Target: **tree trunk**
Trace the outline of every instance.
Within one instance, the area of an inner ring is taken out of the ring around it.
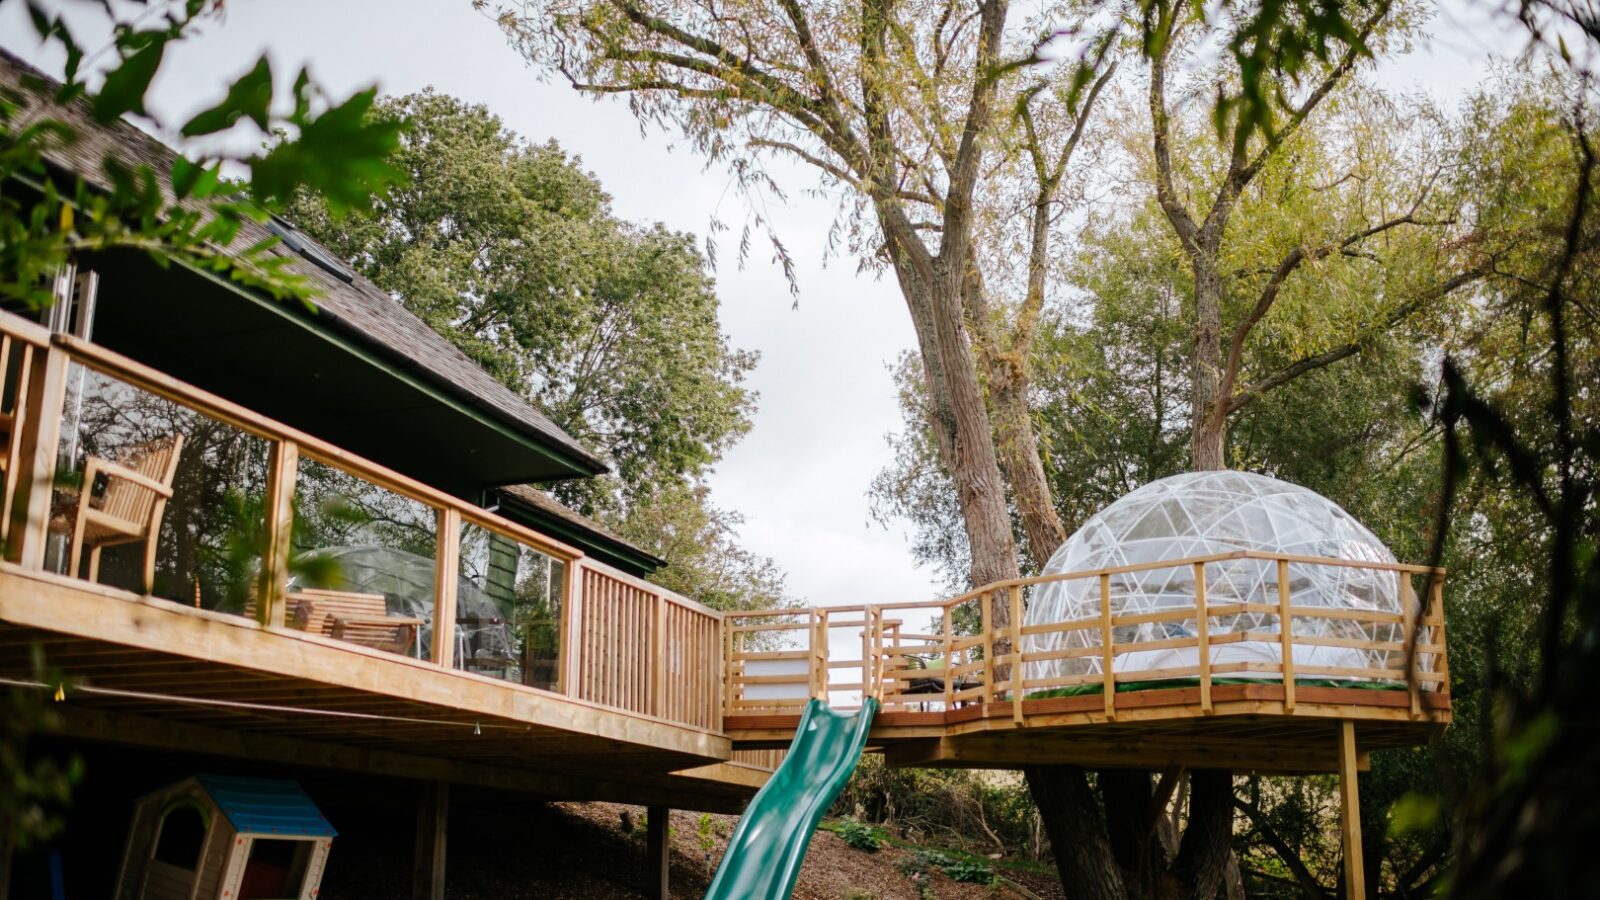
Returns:
[[[929,403],[929,422],[942,460],[954,486],[970,547],[970,583],[975,586],[1016,577],[1021,573],[988,413],[972,359],[972,351],[962,317],[962,267],[935,261],[929,278],[922,278],[903,252],[894,249],[896,231],[886,224],[885,231],[891,235],[891,258],[914,324]],[[996,628],[1009,626],[1009,607],[996,603],[992,621]]]
[[[1107,842],[1101,816],[1083,768],[1057,765],[1026,768],[1024,774],[1049,840],[1061,880],[1071,900],[1128,900],[1122,877]]]
[[[1220,390],[1223,363],[1221,314],[1223,289],[1216,265],[1215,253],[1202,251],[1206,255],[1193,261],[1196,318],[1191,401],[1192,427],[1191,452],[1195,472],[1226,469],[1226,417]]]
[[[991,363],[989,373],[989,392],[995,437],[1000,465],[1011,488],[1013,501],[1021,522],[1029,556],[1040,570],[1066,539],[1066,530],[1057,512],[1042,463],[1037,437],[1027,403],[1028,380],[1022,364],[1002,359]]]

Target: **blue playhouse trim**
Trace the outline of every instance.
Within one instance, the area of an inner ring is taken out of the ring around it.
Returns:
[[[196,780],[211,797],[236,830],[242,833],[260,833],[302,837],[333,837],[338,834],[296,782],[284,780],[207,774],[196,776]]]

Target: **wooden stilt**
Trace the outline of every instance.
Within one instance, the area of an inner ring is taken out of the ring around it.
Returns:
[[[670,900],[669,886],[670,848],[669,836],[670,808],[662,806],[648,806],[647,811],[647,886],[646,895],[654,900]]]
[[[413,900],[444,900],[447,833],[449,804],[449,785],[445,782],[424,782],[420,792],[418,806],[412,896]]]
[[[1339,776],[1345,886],[1345,900],[1365,900],[1365,873],[1362,855],[1362,843],[1357,776],[1358,758],[1355,737],[1355,722],[1343,719],[1339,726]]]

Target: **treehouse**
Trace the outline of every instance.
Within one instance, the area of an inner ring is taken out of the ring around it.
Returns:
[[[1189,767],[1281,773],[1340,772],[1354,834],[1354,780],[1372,750],[1424,743],[1450,720],[1440,571],[1397,562],[1369,532],[1325,499],[1274,480],[1228,472],[1148,484],[1088,522],[1041,575],[984,586],[952,598],[723,614],[648,581],[664,561],[557,503],[540,487],[604,471],[597,457],[290,222],[244,223],[240,246],[276,237],[288,268],[317,285],[315,306],[280,301],[181,263],[161,268],[139,253],[85,253],[57,273],[48,309],[0,308],[0,680],[55,699],[51,738],[66,745],[138,746],[269,777],[285,768],[407,779],[419,784],[417,882],[440,895],[450,785],[560,799],[597,799],[684,809],[737,812],[768,779],[813,697],[841,708],[880,701],[867,741],[893,765],[1003,768],[1048,763],[1163,770],[1167,785]],[[79,102],[56,107],[48,79],[0,53],[0,88],[23,99],[19,122],[61,118],[82,138],[48,154],[46,180],[99,182],[105,157],[167,177],[175,154],[128,123],[96,124]],[[110,896],[115,863],[89,857],[68,869],[74,895]],[[650,816],[655,884],[664,890],[665,816]],[[4,188],[21,204],[48,186],[26,178]],[[149,772],[145,792],[173,781]]]

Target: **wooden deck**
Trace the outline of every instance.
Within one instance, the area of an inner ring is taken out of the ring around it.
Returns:
[[[868,741],[891,765],[979,768],[1012,768],[1037,764],[1071,764],[1094,768],[1219,768],[1267,774],[1332,773],[1338,766],[1336,739],[1339,720],[1355,720],[1363,770],[1370,750],[1412,746],[1428,741],[1450,722],[1449,697],[1431,694],[1423,697],[1424,713],[1413,718],[1406,692],[1301,686],[1295,712],[1285,713],[1283,686],[1266,683],[1215,685],[1212,713],[1199,715],[1199,687],[1156,689],[1118,695],[1118,718],[1108,721],[1099,695],[1025,700],[1019,712],[1011,702],[979,703],[944,711],[887,711],[877,717]],[[724,726],[736,749],[786,746],[799,720],[793,714],[729,715]]]
[[[720,731],[721,614],[584,555],[575,548],[110,351],[0,312],[0,395],[19,424],[5,470],[4,561],[0,563],[0,678],[9,686],[51,691],[55,676],[68,685],[56,710],[64,736],[520,790],[544,796],[664,804],[686,809],[737,810],[766,779],[764,768],[732,761],[731,742]],[[245,614],[202,608],[198,580],[191,596],[153,596],[56,573],[52,561],[53,517],[71,473],[57,470],[68,387],[84,373],[136,398],[266,445],[267,465],[259,570]],[[309,462],[367,491],[413,505],[437,550],[423,598],[427,616],[394,621],[427,622],[428,637],[400,653],[333,637],[326,629],[300,630],[288,613],[290,534],[296,520],[296,482]],[[462,659],[470,645],[457,630],[478,621],[456,608],[459,598],[485,587],[465,584],[469,531],[481,542],[486,534],[516,561],[533,559],[550,570],[553,658]],[[49,673],[34,671],[35,653],[41,653]]]
[[[545,796],[672,803],[680,808],[736,809],[764,782],[765,773],[729,764],[731,743],[720,734],[344,643],[313,634],[259,625],[242,617],[195,610],[176,604],[0,564],[0,677],[11,686],[38,684],[30,663],[35,647],[68,684],[57,712],[63,733],[82,738],[520,790]]]

